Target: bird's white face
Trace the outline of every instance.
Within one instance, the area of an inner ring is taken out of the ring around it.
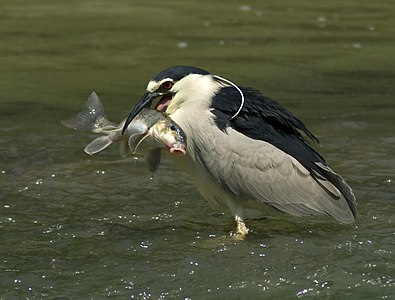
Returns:
[[[170,78],[166,78],[159,81],[150,81],[147,87],[147,91],[151,93],[158,93],[161,97],[157,105],[155,106],[157,110],[164,111],[170,115],[172,114],[182,107],[183,108],[190,110],[208,109],[210,105],[210,101],[215,93],[220,88],[220,84],[216,81],[215,81],[211,75],[189,74],[178,81],[174,81]]]
[[[187,122],[192,118],[199,119],[204,114],[209,113],[213,97],[216,93],[223,85],[218,79],[218,77],[204,70],[198,68],[186,66],[174,66],[162,71],[150,81],[144,94],[141,98],[135,105],[126,120],[123,129],[123,133],[128,125],[138,114],[143,109],[149,107],[154,103],[156,109],[160,111],[165,112],[173,119],[180,117]]]

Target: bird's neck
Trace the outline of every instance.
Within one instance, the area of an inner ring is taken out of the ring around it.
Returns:
[[[187,137],[187,155],[182,159],[175,159],[176,164],[196,178],[196,168],[202,164],[196,162],[199,158],[199,151],[207,151],[206,147],[212,144],[212,140],[215,135],[219,134],[219,130],[214,121],[214,116],[210,110],[213,97],[218,90],[222,87],[221,83],[213,80],[206,76],[190,76],[187,83],[185,80],[166,111],[169,115],[183,130]]]
[[[211,77],[194,74],[196,75],[191,75],[184,79],[180,82],[174,85],[175,91],[174,97],[165,111],[170,115],[175,114],[182,108],[189,113],[200,112],[209,108],[211,105],[212,100],[217,91],[222,87],[222,84],[212,79]]]
[[[197,163],[199,151],[204,151],[206,150],[201,148],[212,144],[212,138],[216,134],[210,131],[220,130],[214,125],[213,115],[208,108],[204,110],[193,110],[180,108],[170,116],[184,131],[187,137],[187,155],[181,159],[174,159],[175,163],[186,172],[190,173],[192,177],[196,177],[196,166],[200,166]]]

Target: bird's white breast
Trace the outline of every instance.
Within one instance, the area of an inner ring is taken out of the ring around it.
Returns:
[[[267,152],[269,156],[274,156],[275,147],[262,141],[254,141],[232,129],[229,129],[228,133],[221,131],[216,125],[214,121],[214,116],[208,109],[197,111],[185,110],[181,108],[170,117],[183,129],[187,136],[188,147],[186,156],[181,159],[175,158],[174,161],[180,168],[189,173],[200,192],[209,203],[216,207],[229,208],[233,214],[243,215],[242,211],[249,208],[254,212],[253,216],[261,216],[263,210],[267,214],[272,215],[274,210],[263,203],[251,202],[241,198],[221,182],[221,178],[235,171],[234,161],[241,156],[249,160],[248,164],[260,165],[262,168],[266,168],[265,162],[253,163],[258,159],[253,155],[250,157],[245,155],[251,141],[262,143],[262,151]],[[242,173],[239,185],[243,185],[243,181],[248,179],[243,177]],[[267,150],[264,145],[268,146]]]
[[[207,200],[215,206],[228,207],[234,215],[243,216],[245,211],[254,211],[254,216],[261,215],[272,215],[275,209],[297,216],[321,214],[325,212],[331,213],[338,205],[317,183],[312,177],[307,169],[294,158],[271,144],[261,140],[254,140],[231,128],[227,128],[225,132],[220,130],[215,124],[213,115],[208,109],[197,111],[186,110],[182,107],[170,116],[184,129],[188,139],[188,146],[187,155],[184,160],[176,160],[180,167],[190,174],[198,189]],[[339,209],[343,209],[347,205],[344,200]]]

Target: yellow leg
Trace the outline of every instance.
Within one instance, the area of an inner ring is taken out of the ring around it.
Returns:
[[[237,223],[237,230],[235,235],[234,236],[235,238],[239,240],[243,240],[247,234],[248,234],[249,230],[246,226],[243,219],[239,216],[237,215],[236,214],[235,219]]]

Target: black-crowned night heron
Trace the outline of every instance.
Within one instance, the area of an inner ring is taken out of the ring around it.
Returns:
[[[349,185],[327,165],[323,157],[309,145],[308,139],[318,141],[314,135],[290,112],[278,103],[264,96],[257,90],[247,87],[238,87],[231,81],[198,68],[185,66],[175,66],[162,71],[148,83],[147,91],[135,106],[127,119],[125,126],[145,107],[150,106],[154,99],[159,98],[156,108],[167,113],[186,133],[188,146],[185,158],[176,157],[175,161],[191,176],[201,194],[213,205],[230,209],[237,223],[237,234],[244,236],[249,231],[244,222],[245,216],[258,217],[280,211],[295,216],[304,216],[325,214],[333,217],[343,223],[352,223],[357,215],[356,200]]]

